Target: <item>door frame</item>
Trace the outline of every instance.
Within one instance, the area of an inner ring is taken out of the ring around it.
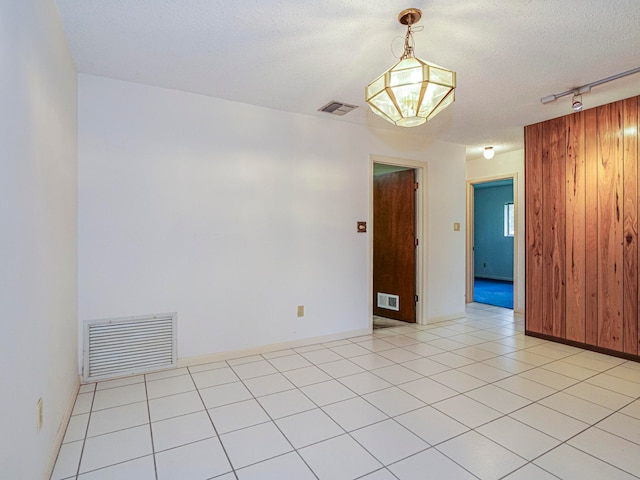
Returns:
[[[425,267],[427,250],[427,224],[426,220],[427,202],[426,186],[427,182],[427,164],[419,161],[376,155],[370,155],[369,176],[369,224],[370,228],[369,243],[368,303],[369,323],[371,329],[373,326],[373,236],[373,211],[374,201],[373,196],[374,164],[384,164],[414,169],[419,187],[416,193],[416,236],[419,244],[416,248],[415,264],[416,278],[416,290],[419,300],[416,306],[416,324],[426,324],[427,300],[426,294],[427,290],[427,268]]]
[[[466,303],[472,303],[474,298],[474,197],[475,185],[495,181],[512,179],[513,188],[514,216],[514,234],[513,241],[514,245],[513,272],[513,311],[517,313],[518,299],[518,252],[519,232],[518,228],[519,224],[518,214],[519,208],[518,201],[517,178],[518,174],[515,172],[496,176],[478,178],[471,180],[467,180],[467,185],[466,198],[467,202],[466,229],[466,278],[465,299]]]

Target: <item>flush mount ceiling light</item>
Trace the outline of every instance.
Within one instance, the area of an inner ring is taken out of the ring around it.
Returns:
[[[456,73],[415,57],[413,53],[413,45],[412,26],[420,20],[422,13],[420,9],[412,8],[401,12],[398,17],[400,23],[407,26],[403,52],[400,61],[367,86],[365,90],[366,100],[373,112],[395,125],[405,127],[412,127],[420,125],[431,119],[455,100],[454,92],[456,85]]]
[[[493,158],[495,153],[494,149],[492,146],[488,146],[484,148],[483,154],[484,158],[489,160]]]

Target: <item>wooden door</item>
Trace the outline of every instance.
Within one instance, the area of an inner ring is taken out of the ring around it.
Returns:
[[[373,259],[373,309],[374,315],[410,322],[416,322],[416,265],[415,170],[404,170],[374,176],[374,236]],[[397,309],[380,307],[379,294],[397,296]]]

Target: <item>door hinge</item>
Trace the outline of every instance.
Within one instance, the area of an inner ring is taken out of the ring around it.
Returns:
[[[415,295],[415,303],[418,303],[419,299],[418,295]]]
[[[418,190],[419,186],[419,184],[420,183],[416,182],[414,184],[414,190]]]
[[[416,238],[415,241],[415,246],[418,246],[419,244],[419,239]]]

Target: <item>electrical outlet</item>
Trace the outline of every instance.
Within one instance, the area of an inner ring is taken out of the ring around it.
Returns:
[[[297,317],[299,318],[304,317],[304,305],[301,305],[297,306]]]
[[[43,424],[43,399],[39,398],[37,402],[36,425],[38,433],[42,428]]]

